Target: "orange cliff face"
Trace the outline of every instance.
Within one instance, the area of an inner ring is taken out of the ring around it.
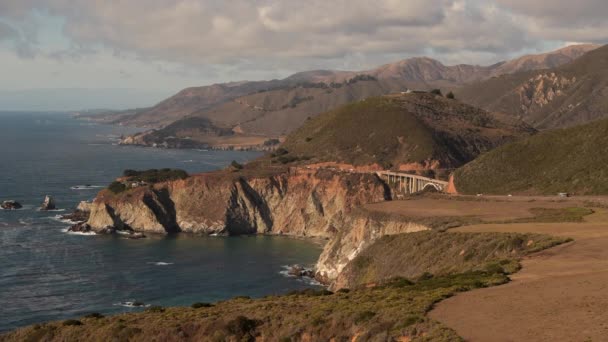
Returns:
[[[450,174],[448,185],[445,191],[446,193],[451,194],[458,194],[458,192],[455,185],[455,179],[454,174]]]
[[[106,191],[101,191],[92,205],[89,223],[94,230],[102,230],[110,226],[120,229],[126,227],[138,231],[162,233],[172,231],[231,235],[261,233],[307,236],[330,237],[338,221],[355,207],[368,203],[383,201],[390,198],[390,192],[379,178],[372,174],[361,174],[322,170],[292,169],[268,175],[253,176],[225,171],[195,175],[187,179],[156,184],[153,188],[141,187],[116,195]]]

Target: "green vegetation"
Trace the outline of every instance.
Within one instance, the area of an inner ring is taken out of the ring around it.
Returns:
[[[230,165],[231,168],[236,171],[241,170],[243,169],[243,165],[239,163],[234,160],[233,160]]]
[[[555,195],[559,192],[567,192],[579,195],[593,195],[608,194],[608,171],[605,167],[608,163],[608,120],[602,120],[590,124],[564,129],[545,131],[526,139],[502,146],[483,155],[455,172],[455,183],[459,192],[467,194],[483,193],[492,194],[508,194],[512,193],[535,194],[548,194]]]
[[[95,313],[91,313],[84,316],[86,318],[90,318],[99,319],[104,318],[104,315],[96,312]]]
[[[451,90],[446,96],[446,98],[451,99],[455,99],[455,96],[453,92]]]
[[[430,92],[431,94],[439,96],[442,96],[442,93],[440,89],[432,89]]]
[[[195,309],[202,308],[206,308],[211,307],[214,305],[209,303],[203,302],[196,302],[192,304],[191,307]]]
[[[65,326],[78,326],[82,325],[82,322],[78,320],[72,319],[67,320],[63,321],[62,325]]]
[[[520,134],[528,134],[528,130],[501,122],[489,113],[461,103],[428,94],[410,94],[403,96],[389,96],[372,98],[340,107],[306,121],[303,126],[288,136],[282,147],[271,154],[270,158],[277,163],[286,164],[307,162],[334,162],[358,165],[368,165],[376,163],[386,168],[409,163],[424,163],[430,160],[437,160],[445,167],[457,167],[473,159],[480,153],[490,149]]]
[[[363,266],[362,274],[368,275],[373,269],[375,286],[356,286],[334,292],[310,289],[279,296],[268,296],[258,299],[246,299],[238,297],[209,306],[203,303],[195,303],[192,308],[168,308],[163,311],[150,308],[143,312],[123,314],[96,320],[85,320],[79,325],[54,322],[24,328],[8,334],[5,341],[40,340],[57,341],[74,340],[88,335],[100,340],[130,340],[134,341],[169,340],[178,337],[192,340],[229,341],[250,341],[256,339],[272,341],[296,341],[304,339],[315,341],[350,340],[356,334],[360,340],[395,340],[403,337],[411,341],[456,341],[461,340],[453,331],[430,319],[426,315],[436,303],[458,292],[502,284],[509,280],[508,275],[518,269],[517,257],[563,242],[563,240],[535,234],[491,234],[422,232],[383,237],[360,255],[370,259],[364,263],[352,262]],[[383,277],[383,269],[393,269]],[[404,272],[410,267],[419,271]]]
[[[128,169],[123,172],[123,176],[125,176],[129,181],[134,182],[144,182],[149,184],[180,179],[184,179],[188,177],[188,173],[186,171],[179,169],[174,169],[165,168],[161,169],[151,169],[143,171],[139,171],[133,170]]]
[[[117,181],[113,181],[108,187],[109,190],[115,194],[121,193],[127,189],[125,185],[122,183]]]
[[[537,234],[497,233],[470,233],[426,231],[415,233],[386,236],[379,239],[362,252],[345,267],[337,282],[338,285],[351,288],[370,283],[381,283],[392,280],[396,277],[425,281],[448,275],[472,272],[488,272],[498,274],[510,274],[518,269],[517,258],[570,240]]]

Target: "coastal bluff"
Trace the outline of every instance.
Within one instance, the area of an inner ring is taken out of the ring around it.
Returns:
[[[238,172],[222,171],[192,175],[186,179],[170,181],[137,188],[116,194],[107,189],[100,192],[90,206],[90,216],[87,223],[93,231],[124,230],[153,233],[181,232],[224,235],[263,234],[321,238],[329,240],[317,264],[317,278],[330,284],[351,259],[379,237],[385,235],[427,230],[425,226],[399,220],[388,221],[361,213],[360,207],[369,203],[381,202],[392,198],[392,190],[375,174],[345,172],[336,170],[297,168],[281,168],[251,172],[247,170]]]

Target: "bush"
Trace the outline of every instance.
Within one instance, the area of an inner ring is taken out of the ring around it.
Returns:
[[[367,321],[374,317],[376,314],[376,313],[372,311],[367,310],[357,314],[354,319],[355,324],[359,324]]]
[[[280,144],[280,140],[275,138],[272,138],[265,141],[264,141],[263,145],[266,146],[272,146]]]
[[[451,99],[455,99],[455,96],[453,92],[451,90],[446,96],[446,98]]]
[[[92,313],[90,313],[84,316],[86,318],[92,318],[99,319],[104,318],[104,315],[96,312]]]
[[[440,89],[434,89],[430,91],[430,93],[435,95],[442,96],[442,93]]]
[[[233,160],[230,165],[233,169],[237,170],[241,170],[243,169],[243,165],[239,163],[234,160]]]
[[[165,311],[165,309],[161,306],[160,306],[154,305],[156,306],[152,306],[146,309],[147,312],[157,313],[161,313]]]
[[[212,307],[213,305],[209,303],[203,302],[196,302],[192,304],[191,307],[195,309],[201,308],[205,308]]]
[[[65,326],[79,326],[84,324],[81,321],[73,319],[68,319],[70,320],[63,321],[62,325]]]
[[[128,169],[123,171],[123,175],[129,179],[127,180],[135,182],[138,181],[142,181],[148,183],[154,183],[173,180],[180,179],[184,179],[188,177],[188,173],[185,170],[177,169],[164,168],[159,170],[157,169],[152,169],[141,171],[134,170]]]
[[[113,181],[108,187],[108,189],[112,192],[116,194],[120,193],[126,190],[126,186],[122,183],[117,181]]]
[[[250,319],[244,316],[237,316],[236,318],[226,323],[225,328],[230,334],[235,335],[240,338],[250,335],[252,337],[252,333],[260,323],[259,321]]]
[[[271,154],[271,157],[277,157],[285,155],[289,153],[285,148],[279,147],[275,152]]]

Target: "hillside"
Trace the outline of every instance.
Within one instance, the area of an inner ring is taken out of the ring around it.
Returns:
[[[381,250],[383,246],[395,246],[414,251],[422,241],[428,248],[425,254],[418,256],[410,264],[413,269],[422,269],[433,262],[432,256],[442,256],[442,248],[449,246],[451,259],[443,258],[442,263],[447,269],[434,275],[427,273],[423,276],[409,279],[394,276],[401,275],[399,271],[377,283],[340,290],[334,293],[324,289],[297,291],[282,295],[271,295],[257,299],[242,296],[216,303],[194,303],[189,307],[165,308],[153,305],[142,311],[105,317],[99,313],[90,313],[83,317],[28,326],[0,336],[0,341],[153,341],[356,341],[458,341],[462,339],[452,330],[426,316],[434,304],[459,292],[503,284],[509,281],[508,274],[517,270],[519,258],[532,252],[565,242],[565,240],[537,234],[423,233],[400,234],[382,239],[370,247],[367,254],[354,260],[351,269],[357,268],[363,258],[378,254],[385,261],[403,266],[402,255]],[[458,254],[458,249],[475,247],[465,256]],[[364,263],[365,272],[372,268]]]
[[[589,194],[608,194],[608,173],[605,168],[608,163],[608,120],[604,119],[586,125],[569,128],[546,131],[524,140],[505,145],[480,156],[480,157],[455,172],[455,182],[457,190],[463,193],[508,194],[512,193],[535,194],[555,194],[559,192],[570,192],[578,195]]]
[[[516,115],[536,127],[541,129],[548,128],[566,127],[584,123],[605,117],[608,112],[608,101],[606,95],[608,91],[608,46],[604,46],[590,52],[570,63],[546,70],[536,71],[530,71],[497,77],[462,88],[456,91],[458,97],[468,103],[492,111],[499,111]]]
[[[348,164],[360,167],[376,165],[375,168],[392,168],[404,170],[437,169],[455,168],[473,159],[480,153],[517,138],[531,134],[535,131],[518,121],[510,120],[499,114],[494,114],[437,95],[412,93],[401,95],[394,95],[372,98],[344,106],[306,121],[303,126],[287,137],[281,149],[276,152],[273,162],[319,163],[332,162]]]
[[[172,97],[150,108],[108,113],[97,116],[94,120],[153,128],[162,128],[176,121],[193,116],[209,119],[214,126],[231,129],[240,136],[239,141],[265,141],[259,137],[276,138],[289,133],[301,125],[305,119],[347,103],[358,101],[368,97],[400,92],[409,89],[429,90],[434,88],[453,89],[499,75],[556,66],[573,60],[597,46],[591,45],[577,45],[544,54],[523,56],[517,59],[488,66],[466,65],[447,66],[436,60],[427,57],[411,58],[363,71],[349,71],[317,70],[300,72],[281,80],[250,82],[237,82],[185,89]],[[134,141],[160,141],[164,135],[198,136],[192,140],[199,145],[230,144],[228,138],[206,137],[202,134],[171,133],[165,132]],[[201,133],[207,130],[202,126]]]

